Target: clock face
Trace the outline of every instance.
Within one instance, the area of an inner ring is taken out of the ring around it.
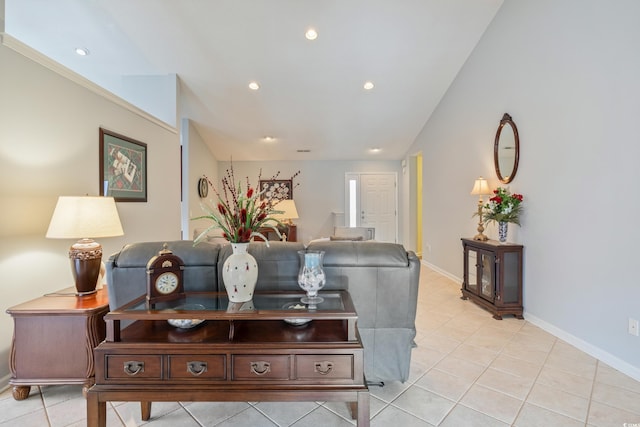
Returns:
[[[158,276],[155,282],[155,287],[158,292],[165,295],[169,294],[176,290],[178,286],[178,278],[176,274],[171,272],[165,272]]]
[[[205,199],[208,195],[208,182],[206,178],[200,178],[198,184],[198,192],[200,197]]]

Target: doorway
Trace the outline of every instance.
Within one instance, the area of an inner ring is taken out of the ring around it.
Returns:
[[[345,225],[349,227],[375,227],[375,240],[397,243],[398,239],[397,200],[397,173],[346,173],[345,178]]]

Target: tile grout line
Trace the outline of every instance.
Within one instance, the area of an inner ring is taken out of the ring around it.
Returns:
[[[593,399],[593,394],[595,389],[596,381],[600,367],[600,362],[597,358],[596,361],[596,368],[594,373],[590,391],[589,396],[587,407],[587,412],[584,425],[586,427],[588,426],[589,416],[591,412],[591,407]]]
[[[514,426],[518,418],[521,414],[524,407],[525,403],[528,403],[528,399],[532,391],[536,384],[538,379],[546,364],[552,351],[556,344],[557,338],[554,337],[553,343],[551,347],[547,353],[542,364],[541,364],[530,388],[523,400],[521,405],[511,425]]]
[[[454,409],[459,405],[464,406],[474,411],[479,412],[472,408],[468,407],[462,403],[462,400],[477,383],[478,379],[489,369],[491,365],[502,352],[504,348],[504,345],[491,361],[474,380],[471,384],[465,391],[457,400],[454,405],[447,413],[438,423],[438,426],[442,424]],[[468,341],[467,340],[481,329],[488,326],[488,324],[483,325],[471,335],[465,338],[465,340],[461,342],[460,346]],[[482,413],[485,415],[496,420],[500,421],[500,420],[489,415]],[[480,348],[471,344],[466,344],[472,347]]]
[[[551,354],[553,350],[556,346],[559,340],[557,337],[554,337],[554,342],[545,359],[541,367],[539,372],[534,381],[533,386],[537,383],[539,377],[542,371],[546,365]],[[563,414],[554,410],[532,403],[530,404],[543,409],[554,413],[574,420],[579,422],[581,421],[569,415]],[[588,422],[589,409],[587,412],[584,422],[585,427],[588,425],[587,420]],[[533,389],[533,388],[531,388],[525,399],[526,403]],[[568,394],[573,396],[580,397],[572,393],[562,390],[561,391]],[[590,397],[588,407],[590,407],[591,399]],[[567,371],[561,370],[565,373]],[[595,375],[594,378],[595,381]],[[592,389],[593,392],[593,386]]]
[[[49,426],[50,427],[52,427],[51,419],[50,419],[47,405],[45,404],[43,392],[42,388],[38,384],[39,395],[40,401],[44,410],[44,414],[46,419]]]

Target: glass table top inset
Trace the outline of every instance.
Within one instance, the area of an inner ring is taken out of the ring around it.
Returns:
[[[343,319],[357,317],[348,293],[344,291],[326,291],[320,293],[325,300],[317,305],[310,305],[302,303],[300,299],[304,296],[304,292],[256,292],[252,300],[242,303],[234,303],[229,301],[226,292],[200,292],[188,293],[183,297],[168,301],[156,302],[153,307],[148,307],[146,297],[142,296],[127,304],[107,314],[106,320],[151,320],[189,318],[196,316],[201,319],[216,320],[251,319],[285,319],[303,316],[311,318],[339,318]]]

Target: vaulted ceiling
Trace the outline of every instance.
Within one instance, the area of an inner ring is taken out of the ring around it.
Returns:
[[[126,77],[177,75],[180,82],[178,116],[188,118],[219,159],[250,160],[272,160],[399,159],[404,156],[502,4],[501,0],[5,0],[5,29],[8,34],[90,80],[127,99],[121,80]],[[314,28],[319,36],[313,41],[304,37],[308,28]],[[89,55],[81,57],[74,52],[79,46],[89,49]],[[259,90],[248,89],[251,81],[259,83]],[[373,89],[363,89],[366,81],[373,82]]]

